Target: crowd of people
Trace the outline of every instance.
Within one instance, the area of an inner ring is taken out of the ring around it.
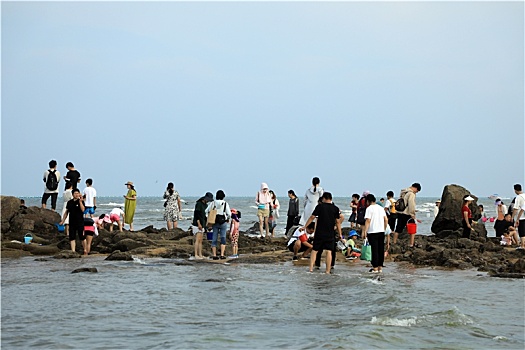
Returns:
[[[288,191],[289,200],[285,232],[288,239],[287,247],[293,254],[293,260],[299,260],[298,254],[302,252],[301,259],[310,259],[309,270],[320,267],[320,256],[326,249],[326,274],[333,268],[338,244],[349,260],[354,260],[361,254],[356,242],[357,234],[356,230],[360,231],[363,245],[371,247],[371,273],[381,273],[385,257],[391,244],[397,244],[399,234],[406,229],[409,234],[408,248],[416,247],[415,231],[409,228],[420,221],[416,216],[416,195],[422,190],[419,182],[401,190],[397,201],[393,191],[388,191],[378,202],[375,195],[365,190],[362,195],[354,194],[349,205],[351,209],[350,222],[351,233],[346,240],[342,235],[341,229],[344,219],[342,212],[332,201],[332,194],[321,187],[319,177],[313,177],[311,186],[305,191],[302,216],[300,213],[300,200],[293,190]],[[67,162],[63,197],[64,203],[60,225],[64,225],[73,252],[77,236],[83,244],[84,254],[89,254],[91,240],[101,227],[108,227],[111,232],[115,223],[121,232],[126,223],[133,232],[133,219],[136,208],[137,193],[132,181],[125,183],[128,191],[124,196],[124,208],[115,208],[96,217],[96,192],[91,178],[85,181],[86,186],[82,192],[77,187],[82,177],[72,162]],[[232,258],[238,258],[238,241],[241,212],[229,206],[224,191],[218,190],[214,196],[210,191],[195,202],[191,231],[195,237],[194,242],[195,259],[204,259],[202,244],[204,235],[211,231],[211,258],[215,260],[225,259],[227,235],[232,243]],[[494,227],[497,235],[505,245],[517,244],[519,249],[525,249],[525,197],[520,184],[513,186],[516,196],[509,210],[499,198],[496,202],[497,216]],[[280,216],[280,204],[275,193],[263,182],[255,196],[259,226],[259,238],[273,238],[277,220]],[[164,217],[168,230],[177,228],[181,215],[181,197],[171,181],[164,192]],[[56,206],[60,177],[56,160],[51,160],[43,178],[45,188],[41,207],[45,208],[50,197],[52,209],[56,211]],[[461,213],[463,238],[469,238],[474,224],[470,207],[474,198],[465,195]],[[438,215],[441,201],[437,199],[433,217]],[[486,220],[481,206],[482,220]]]

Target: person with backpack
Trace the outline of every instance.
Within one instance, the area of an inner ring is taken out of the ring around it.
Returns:
[[[47,201],[51,196],[51,206],[53,210],[55,210],[59,191],[58,186],[60,179],[60,174],[57,168],[57,164],[56,160],[51,160],[49,163],[49,169],[44,172],[43,176],[43,180],[45,184],[45,187],[41,202],[42,208],[46,209]]]
[[[416,194],[421,191],[421,185],[418,183],[413,183],[411,186],[405,189],[401,190],[399,199],[395,203],[395,207],[397,215],[397,222],[394,234],[392,243],[396,244],[399,233],[402,233],[410,219],[413,219],[414,221],[421,222],[421,221],[416,219]],[[409,246],[410,248],[414,247],[415,241],[415,234],[410,234],[410,242]]]

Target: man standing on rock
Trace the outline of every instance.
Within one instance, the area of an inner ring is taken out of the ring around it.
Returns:
[[[51,160],[49,163],[49,169],[45,171],[43,176],[43,180],[45,184],[45,188],[41,203],[42,204],[42,208],[46,208],[47,201],[51,196],[51,206],[54,211],[56,208],[56,204],[58,196],[59,189],[58,188],[58,184],[60,180],[60,173],[57,169],[57,164],[56,160]]]
[[[399,233],[402,233],[405,228],[407,224],[408,220],[412,219],[416,222],[422,222],[416,219],[416,194],[421,191],[421,185],[418,183],[413,183],[409,188],[402,190],[400,194],[400,198],[403,198],[405,204],[405,208],[402,212],[397,211],[397,223],[393,238],[393,244],[396,244]],[[410,242],[409,247],[414,247],[415,241],[415,234],[410,234]]]
[[[73,189],[76,189],[81,180],[81,174],[75,169],[73,164],[72,162],[68,162],[65,167],[69,170],[68,171],[64,177],[65,181],[69,181],[73,185]]]
[[[311,215],[306,222],[305,227],[308,227],[317,217],[316,231],[315,229],[313,248],[310,258],[309,272],[313,272],[314,264],[316,260],[317,252],[321,250],[326,250],[326,274],[330,274],[331,270],[332,252],[334,248],[335,244],[334,227],[337,227],[337,232],[339,236],[339,239],[343,239],[341,228],[341,213],[339,208],[332,203],[332,196],[330,192],[324,192],[322,196],[322,203],[317,205]]]
[[[514,191],[517,196],[515,200],[512,216],[515,217],[515,227],[517,228],[520,239],[520,245],[516,248],[520,250],[525,248],[525,195],[523,192],[521,184],[514,184]]]
[[[76,249],[76,239],[77,233],[82,245],[84,250],[84,254],[88,253],[87,252],[86,247],[86,241],[84,233],[84,212],[85,210],[84,201],[79,189],[76,188],[72,190],[73,199],[69,200],[66,205],[66,210],[63,215],[62,222],[61,220],[60,225],[63,225],[69,214],[69,238],[71,249],[74,253]]]

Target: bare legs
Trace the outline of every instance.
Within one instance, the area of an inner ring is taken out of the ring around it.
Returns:
[[[268,217],[264,217],[261,215],[260,214],[259,219],[260,237],[265,237],[263,234],[263,221],[266,228],[266,237],[269,237],[269,230]]]
[[[332,251],[330,250],[326,250],[326,261],[325,259],[326,264],[326,268],[325,272],[326,274],[330,274],[331,268],[332,255]],[[315,263],[316,257],[318,252],[314,250],[312,250],[310,258],[309,272],[313,272],[313,268]]]
[[[204,233],[200,232],[195,235],[195,239],[194,248],[195,257],[198,258],[202,259],[203,257],[202,252],[202,248],[203,234]]]

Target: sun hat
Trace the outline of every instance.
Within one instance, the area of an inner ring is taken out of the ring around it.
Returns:
[[[214,197],[213,199],[213,194],[211,192],[207,192],[203,198],[208,202],[209,202],[213,201]]]
[[[349,237],[358,236],[357,232],[355,230],[351,230],[349,233]]]
[[[233,208],[231,208],[231,213],[233,214],[237,214],[237,210]]]
[[[364,197],[366,197],[369,193],[370,195],[370,191],[366,190],[365,190],[362,195]]]
[[[438,201],[437,199],[435,203],[441,203],[441,200],[439,198]]]
[[[465,197],[464,200],[472,201],[475,200],[474,198],[469,195],[470,196]]]
[[[129,185],[133,186],[133,182],[131,181],[127,181],[129,182],[125,183],[126,186]]]

